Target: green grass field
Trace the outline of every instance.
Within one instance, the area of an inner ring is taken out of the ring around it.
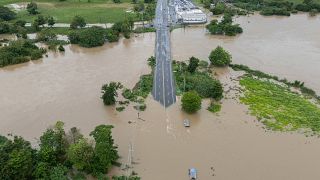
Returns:
[[[131,0],[123,0],[118,4],[113,3],[113,1],[109,0],[93,0],[89,3],[85,0],[69,0],[62,2],[57,1],[59,0],[34,0],[38,5],[39,13],[45,16],[49,15],[54,17],[57,22],[64,23],[70,23],[73,17],[77,15],[84,17],[88,23],[112,23],[123,20],[127,16],[129,16],[133,14],[126,13],[126,11],[132,8]],[[31,22],[36,18],[36,16],[28,14],[26,10],[18,12],[18,19],[22,19]],[[1,0],[0,5],[5,5],[15,3],[25,3],[30,2],[23,0]]]
[[[244,77],[240,80],[240,84],[245,88],[244,97],[240,98],[241,102],[249,106],[250,111],[254,115],[265,124],[268,129],[282,131],[294,131],[300,129],[304,130],[309,129],[313,132],[319,134],[320,130],[320,108],[313,104],[305,97],[292,92],[285,86],[281,86],[272,82],[253,78],[254,77]]]

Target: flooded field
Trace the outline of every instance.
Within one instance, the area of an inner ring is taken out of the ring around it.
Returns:
[[[104,107],[100,97],[100,89],[103,84],[110,81],[121,81],[126,87],[133,87],[140,75],[150,72],[145,60],[153,54],[155,35],[151,33],[96,48],[90,49],[79,48],[78,46],[68,45],[64,54],[50,52],[48,58],[23,64],[0,68],[0,134],[12,133],[20,135],[33,142],[49,126],[60,120],[65,122],[67,128],[75,126],[80,128],[86,136],[97,125],[105,123],[114,125],[114,137],[122,157],[120,161],[124,164],[127,160],[129,144],[132,143],[133,151],[134,170],[145,180],[179,180],[187,179],[187,168],[197,167],[200,180],[246,180],[250,179],[269,180],[283,180],[320,179],[319,169],[320,163],[320,139],[295,133],[286,133],[266,132],[255,118],[247,114],[247,107],[238,103],[231,91],[222,102],[222,110],[217,115],[205,110],[208,102],[203,102],[203,109],[194,115],[188,115],[180,111],[180,101],[166,110],[149,97],[146,111],[141,113],[142,120],[137,120],[137,112],[130,107],[120,113],[113,107]],[[237,18],[244,30],[242,35],[229,38],[207,35],[203,26],[174,30],[172,34],[173,59],[183,60],[193,56],[205,59],[211,50],[220,44],[232,53],[234,63],[241,63],[283,77],[305,81],[307,85],[320,92],[320,81],[315,77],[320,77],[320,44],[319,37],[320,17],[310,18],[305,13],[283,18],[254,16]],[[219,79],[226,85],[225,90],[236,84],[229,77],[235,78],[237,74],[230,70],[217,71]],[[186,118],[191,119],[191,129],[185,129],[181,121]]]

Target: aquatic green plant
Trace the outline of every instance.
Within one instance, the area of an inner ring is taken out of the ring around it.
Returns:
[[[240,84],[245,88],[244,96],[240,98],[241,102],[249,106],[251,113],[257,117],[268,129],[282,131],[294,131],[300,129],[305,131],[309,129],[315,133],[320,133],[320,108],[316,105],[311,102],[303,95],[298,94],[290,91],[289,86],[282,84],[278,84],[271,80],[265,79],[256,78],[250,75],[244,77],[240,80]]]

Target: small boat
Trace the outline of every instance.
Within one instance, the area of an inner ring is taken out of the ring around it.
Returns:
[[[186,127],[190,127],[190,121],[188,119],[184,119],[183,122],[184,126]]]
[[[197,172],[195,168],[191,168],[191,170],[190,168],[188,172],[190,180],[196,180],[197,178]]]

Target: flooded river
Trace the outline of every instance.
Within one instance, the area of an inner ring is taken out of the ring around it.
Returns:
[[[112,81],[121,81],[126,87],[133,87],[140,75],[150,72],[145,60],[153,54],[155,35],[151,33],[96,48],[86,49],[71,45],[66,46],[66,53],[49,53],[49,57],[36,61],[0,69],[0,134],[11,133],[21,135],[34,143],[48,126],[59,120],[66,122],[66,129],[77,125],[86,136],[97,125],[105,123],[114,125],[114,138],[119,147],[121,162],[126,163],[130,141],[133,147],[134,170],[145,180],[180,180],[187,179],[187,169],[194,166],[199,170],[199,180],[246,180],[250,179],[269,180],[283,180],[320,179],[319,169],[320,163],[320,139],[295,133],[266,132],[253,116],[248,115],[246,106],[240,104],[233,98],[233,94],[226,94],[226,98],[222,100],[222,111],[217,115],[205,110],[208,102],[204,101],[202,110],[193,115],[188,115],[180,111],[180,101],[166,110],[151,98],[147,98],[147,110],[141,113],[142,120],[137,120],[137,112],[130,107],[120,113],[113,107],[103,107],[100,90],[102,84]],[[239,36],[229,38],[207,35],[203,26],[174,30],[172,34],[173,59],[184,60],[191,56],[206,59],[210,51],[218,45],[222,45],[233,54],[233,62],[245,64],[263,71],[291,79],[303,80],[320,94],[320,81],[316,79],[320,76],[320,43],[319,39],[320,17],[310,18],[306,15],[300,14],[289,17],[262,17],[258,15],[238,18],[237,22],[243,27],[244,33]],[[218,72],[218,76],[227,88],[235,83],[229,79],[238,75],[234,72],[225,70]],[[184,118],[191,119],[191,129],[185,129],[181,123]]]

